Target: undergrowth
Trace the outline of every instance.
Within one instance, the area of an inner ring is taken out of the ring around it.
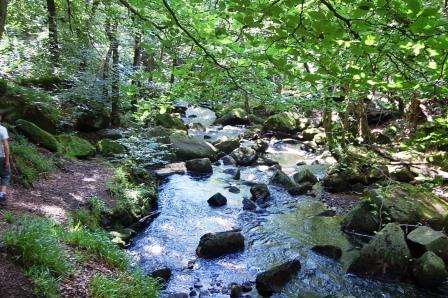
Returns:
[[[121,298],[119,297],[136,298],[144,297],[146,298],[159,297],[158,292],[158,287],[157,282],[142,273],[137,271],[133,273],[122,273],[117,276],[109,277],[101,275],[95,276],[89,287],[89,292],[92,297],[99,298]]]
[[[21,177],[21,181],[23,185],[28,187],[32,185],[33,181],[42,176],[46,175],[51,172],[54,168],[54,163],[51,158],[45,157],[40,153],[35,145],[29,142],[23,137],[20,136],[11,142],[11,149],[15,170],[16,168],[18,173]]]

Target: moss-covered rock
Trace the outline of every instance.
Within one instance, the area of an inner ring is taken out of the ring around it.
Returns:
[[[12,85],[8,85],[7,90],[4,90],[3,95],[0,95],[0,112],[3,112],[5,122],[13,123],[19,119],[25,119],[35,124],[41,128],[54,134],[58,125],[61,120],[61,114],[55,101],[46,93],[35,89]]]
[[[312,141],[316,135],[320,133],[321,131],[317,128],[308,128],[302,131],[302,140],[307,141]]]
[[[121,144],[108,139],[104,139],[98,142],[98,148],[100,153],[104,156],[111,156],[119,154],[124,154],[128,151],[127,150],[125,146]]]
[[[181,160],[185,160],[199,158],[208,158],[215,161],[218,151],[213,145],[203,140],[200,140],[191,136],[179,133],[175,133],[170,136],[170,141],[178,159]]]
[[[299,118],[297,114],[290,112],[284,112],[282,113],[270,116],[265,122],[263,126],[265,130],[276,131],[288,133],[291,133],[297,130],[297,122],[298,118]]]
[[[185,125],[181,119],[167,113],[163,113],[165,114],[160,114],[156,115],[155,120],[156,124],[162,126],[166,128],[174,129],[185,130],[187,129]]]
[[[436,229],[442,229],[447,226],[448,206],[448,202],[431,193],[430,191],[420,187],[404,183],[400,184],[394,184],[364,193],[364,200],[357,205],[352,211],[348,213],[343,221],[343,226],[348,229],[366,232],[373,232],[379,227],[379,223],[395,222],[403,224],[412,224],[425,223]]]
[[[218,150],[228,154],[240,146],[240,142],[239,138],[230,138],[225,136],[220,138],[213,144]]]
[[[443,233],[444,232],[434,230],[427,226],[419,227],[408,234],[407,238],[411,245],[418,251],[424,250],[433,252],[440,257],[446,262],[448,263],[448,236]]]
[[[411,255],[406,243],[403,231],[398,224],[393,223],[389,223],[367,244],[362,249],[359,256],[349,265],[348,270],[349,273],[393,279],[401,279],[405,277],[409,266],[409,262]]]
[[[231,110],[227,113],[215,121],[215,124],[222,125],[244,125],[249,124],[249,120],[245,111],[241,108],[236,108]]]
[[[96,147],[88,141],[82,138],[76,136],[68,135],[61,135],[56,138],[61,144],[66,155],[70,157],[83,158],[94,156],[96,152]]]
[[[442,259],[432,252],[428,251],[415,261],[415,264],[413,265],[412,272],[414,278],[417,284],[422,287],[437,287],[448,278],[448,273],[445,267],[445,263]]]
[[[61,144],[58,141],[55,136],[48,132],[42,129],[33,123],[27,121],[22,119],[18,119],[16,123],[17,128],[27,136],[31,141],[48,149],[53,152],[60,152],[62,148]]]
[[[95,132],[109,127],[111,121],[110,116],[106,110],[97,108],[91,108],[85,111],[77,118],[75,126],[76,130],[84,132]]]
[[[317,177],[309,170],[307,169],[295,173],[293,176],[293,179],[296,183],[309,182],[313,184],[317,183],[318,181]]]
[[[74,83],[70,81],[63,77],[56,75],[43,75],[45,76],[33,77],[23,77],[18,79],[17,82],[19,85],[27,87],[37,87],[49,91],[56,89],[63,89],[70,88]]]

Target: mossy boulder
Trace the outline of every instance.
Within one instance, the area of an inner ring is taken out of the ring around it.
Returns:
[[[156,124],[162,126],[166,128],[183,130],[187,130],[187,128],[181,119],[170,114],[166,113],[162,114],[160,114],[156,115],[155,120]]]
[[[126,147],[123,145],[114,141],[107,139],[103,139],[98,142],[98,147],[99,151],[102,155],[107,157],[119,154],[125,154],[127,151]]]
[[[222,125],[246,125],[250,123],[249,118],[248,120],[247,113],[241,108],[236,108],[231,110],[227,113],[215,121],[215,124]]]
[[[55,133],[61,120],[61,114],[55,101],[45,92],[31,88],[29,88],[13,85],[5,85],[3,92],[0,92],[0,110],[4,115],[3,121],[13,123],[19,119],[25,119],[35,124],[48,132]]]
[[[91,109],[85,111],[80,115],[78,117],[76,121],[75,126],[76,130],[84,132],[95,132],[109,127],[111,122],[110,115],[103,109],[93,108],[89,108]]]
[[[401,280],[406,276],[409,265],[409,261],[411,257],[411,253],[406,243],[404,233],[398,224],[394,223],[389,223],[379,232],[375,236],[369,243],[365,245],[360,252],[360,255],[348,266],[348,272],[360,275],[378,277],[395,280]]]
[[[223,152],[228,154],[232,152],[234,150],[240,147],[240,142],[239,138],[230,138],[225,136],[220,138],[215,142],[213,144],[217,149]]]
[[[55,136],[48,132],[42,129],[33,123],[22,119],[18,119],[16,123],[17,128],[27,136],[31,141],[48,149],[53,152],[60,152],[62,148],[61,144],[58,141]]]
[[[297,114],[290,112],[284,112],[282,113],[270,116],[265,122],[263,126],[264,130],[276,131],[288,133],[292,133],[296,131],[297,129],[297,121],[299,118]]]
[[[318,181],[317,177],[309,170],[307,169],[305,169],[294,174],[293,177],[294,181],[297,183],[309,182],[313,184],[317,183]]]
[[[241,147],[232,151],[230,155],[236,162],[238,165],[243,166],[248,166],[255,162],[258,157],[258,156],[257,152],[253,149],[248,147]]]
[[[320,133],[321,131],[317,128],[308,128],[302,131],[302,140],[307,141],[312,141],[316,135]]]
[[[434,253],[443,259],[448,264],[448,236],[441,231],[437,231],[430,228],[431,227],[423,226],[419,227],[408,234],[407,238],[411,246],[417,251],[430,251]]]
[[[213,145],[203,140],[198,139],[184,134],[178,133],[174,133],[169,137],[173,148],[176,155],[179,160],[185,160],[199,158],[208,158],[215,161],[218,151]]]
[[[66,135],[61,135],[56,138],[61,144],[66,155],[70,157],[82,158],[86,158],[94,156],[96,152],[96,147],[88,141],[82,138],[76,136]]]
[[[446,280],[448,276],[448,273],[445,267],[445,263],[442,259],[432,252],[428,251],[415,261],[412,270],[412,274],[417,284],[422,287],[426,287],[430,288],[438,286]]]
[[[448,208],[448,202],[430,192],[426,189],[408,184],[403,183],[401,184],[395,184],[365,192],[363,201],[358,204],[352,211],[347,214],[343,221],[343,226],[348,229],[366,232],[374,232],[378,227],[380,222],[384,223],[389,222],[395,222],[403,224],[412,224],[425,223],[436,229],[442,229],[447,226]]]

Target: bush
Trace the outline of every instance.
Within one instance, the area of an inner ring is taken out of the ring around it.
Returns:
[[[140,272],[136,272],[134,273],[122,273],[117,276],[108,277],[101,275],[95,276],[90,285],[89,290],[91,297],[100,298],[118,298],[122,297],[135,298],[146,298],[159,297],[158,291],[159,291],[157,282]]]
[[[78,226],[73,229],[69,232],[64,234],[63,241],[77,248],[82,249],[94,255],[108,263],[110,265],[125,270],[129,267],[129,260],[127,256],[116,244],[112,242],[107,233],[101,230],[93,231],[89,231]]]
[[[13,253],[18,254],[20,262],[27,268],[35,266],[43,268],[48,268],[52,275],[57,276],[61,276],[67,274],[72,270],[72,266],[67,260],[67,256],[65,252],[62,248],[59,241],[58,236],[62,231],[61,227],[49,219],[38,217],[34,218],[26,217],[21,220],[19,225],[6,232],[3,236],[3,240],[5,247]]]
[[[18,137],[15,141],[11,142],[11,150],[14,163],[19,175],[21,175],[22,179],[22,183],[26,186],[30,186],[36,179],[43,175],[45,175],[52,171],[54,167],[54,163],[51,159],[44,156],[40,153],[35,145],[30,143],[23,137]]]

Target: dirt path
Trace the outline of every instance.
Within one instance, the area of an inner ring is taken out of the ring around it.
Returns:
[[[67,161],[62,168],[58,168],[45,179],[42,179],[34,183],[34,187],[27,189],[17,185],[13,185],[9,191],[8,200],[6,204],[0,207],[0,235],[10,226],[4,219],[3,216],[6,212],[11,212],[17,217],[25,214],[45,216],[60,222],[66,221],[71,211],[73,211],[86,204],[89,198],[93,196],[97,196],[103,199],[106,203],[113,204],[111,197],[106,192],[106,182],[113,174],[113,169],[108,166],[102,161],[98,159],[78,161]],[[11,256],[0,250],[0,297],[33,297],[32,290],[32,284],[24,275],[20,267],[12,260]]]

